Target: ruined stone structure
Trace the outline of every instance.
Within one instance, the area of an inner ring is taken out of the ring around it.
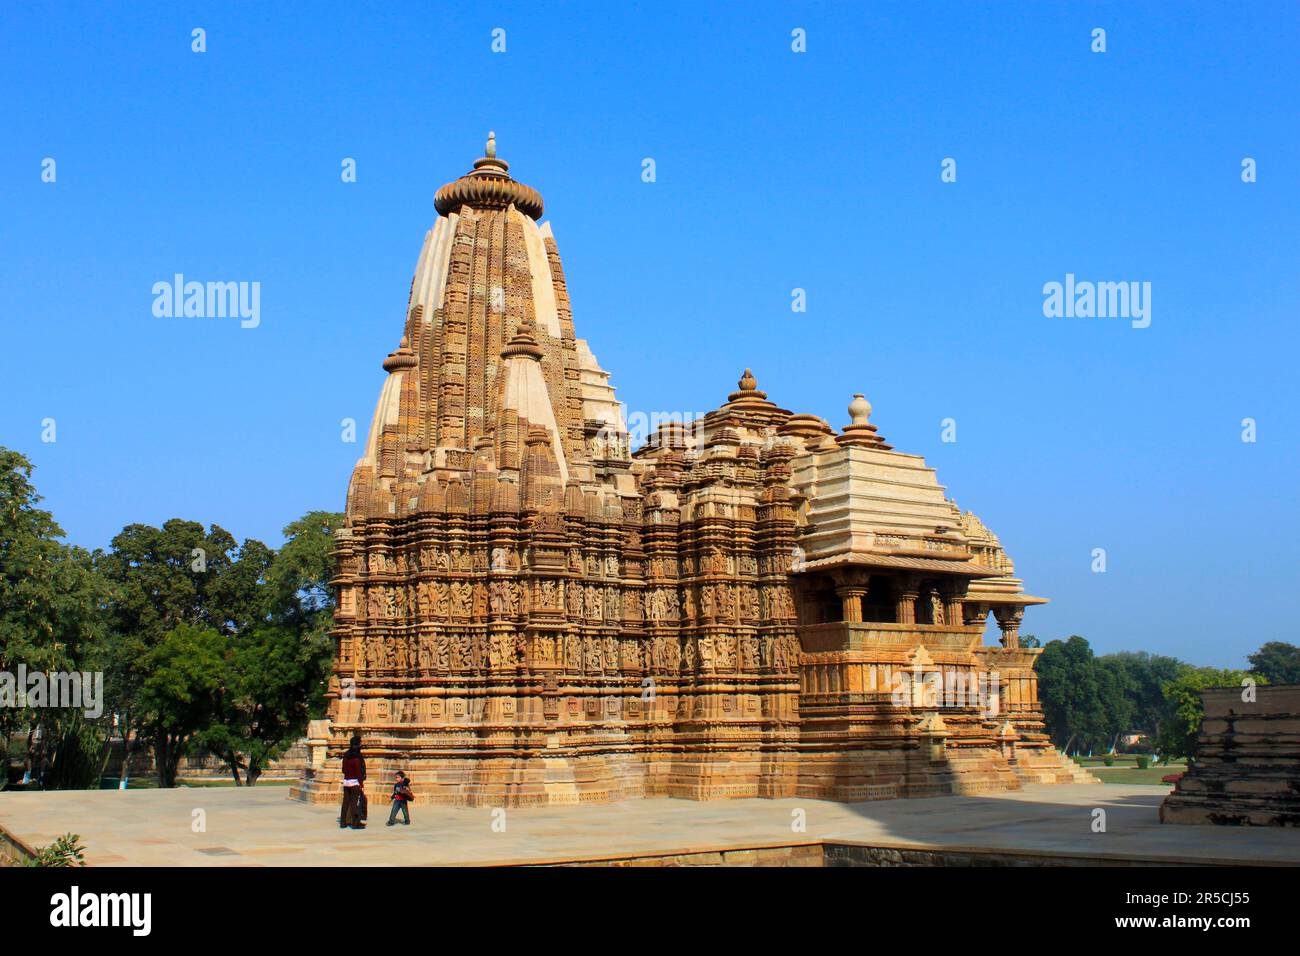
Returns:
[[[1195,760],[1159,809],[1163,823],[1276,826],[1300,826],[1300,685],[1255,686],[1253,699],[1243,699],[1243,687],[1209,689],[1201,692],[1204,710]]]
[[[472,171],[436,192],[437,219],[420,252],[398,347],[382,363],[387,374],[367,442],[348,489],[347,526],[337,536],[336,660],[330,717],[311,728],[312,763],[295,794],[312,801],[337,799],[340,755],[350,735],[361,734],[372,771],[405,768],[423,801],[495,806],[607,800],[658,795],[691,798],[808,796],[844,800],[1014,789],[1022,782],[1080,779],[1044,735],[1030,649],[1018,646],[1023,608],[1043,601],[1026,595],[995,535],[949,500],[922,458],[892,450],[869,421],[871,406],[859,395],[849,405],[850,424],[838,432],[816,415],[793,413],[769,401],[748,369],[722,406],[695,423],[664,423],[635,451],[607,373],[575,332],[561,261],[538,192],[510,177],[491,140]],[[990,612],[1003,632],[1001,646],[983,646]]]

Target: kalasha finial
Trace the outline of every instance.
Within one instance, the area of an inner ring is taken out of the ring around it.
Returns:
[[[757,389],[757,382],[751,370],[746,368],[738,383],[738,391],[731,393],[728,397],[728,402],[735,402],[741,400],[754,400],[761,401],[766,399],[766,393]]]
[[[398,348],[384,360],[383,366],[386,371],[392,372],[415,367],[418,363],[417,354],[409,347],[409,339],[407,335],[402,335]]]
[[[862,394],[855,394],[847,407],[851,422],[835,440],[842,446],[850,445],[874,448],[881,450],[891,450],[892,446],[884,442],[879,435],[876,426],[869,423],[872,407]]]
[[[496,148],[495,135],[494,131],[489,131],[488,137],[485,149],[485,157],[496,159]]]
[[[502,358],[509,359],[516,356],[524,356],[540,361],[543,353],[534,336],[534,324],[531,317],[525,317],[520,323],[514,336],[503,350],[501,354]]]
[[[858,425],[867,424],[872,410],[870,402],[866,400],[863,394],[854,394],[853,399],[849,404],[848,411],[852,424]]]

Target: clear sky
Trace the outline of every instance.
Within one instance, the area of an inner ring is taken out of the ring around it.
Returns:
[[[746,365],[777,404],[844,424],[851,394],[866,393],[881,433],[899,449],[924,455],[954,498],[1000,534],[1029,590],[1053,601],[1027,613],[1024,631],[1046,639],[1081,633],[1100,651],[1138,648],[1231,667],[1266,640],[1297,641],[1297,304],[1300,300],[1300,7],[1295,3],[598,4],[26,4],[0,5],[0,442],[34,459],[37,486],[74,543],[101,548],[123,524],[185,517],[278,545],[282,526],[312,508],[340,509],[359,445],[342,442],[340,420],[355,418],[364,439],[438,187],[467,171],[491,128],[514,175],[542,192],[564,262],[579,336],[588,339],[630,410],[704,412],[721,404]],[[155,318],[152,286],[179,273],[196,280],[260,282],[260,326],[219,318]],[[1150,282],[1150,327],[1121,318],[1045,318],[1043,286],[1072,274],[1080,281]],[[357,182],[341,182],[343,158],[356,159]],[[192,29],[206,29],[206,53],[192,52]],[[943,159],[956,160],[956,182],[940,181]],[[791,311],[794,288],[806,290],[807,312]],[[1093,28],[1106,29],[1106,52],[1093,53]],[[1256,161],[1257,182],[1241,181],[1245,157]],[[795,28],[806,30],[806,53],[791,51]],[[1095,548],[1106,549],[1106,573],[1093,573]],[[505,53],[492,52],[493,29],[505,29]],[[1256,442],[1241,440],[1245,418],[1256,421]],[[44,159],[55,159],[55,182],[42,182]],[[642,181],[644,159],[655,160],[656,182]]]

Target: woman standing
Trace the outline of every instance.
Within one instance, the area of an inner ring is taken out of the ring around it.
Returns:
[[[361,822],[359,803],[363,797],[363,786],[366,775],[365,762],[361,752],[361,737],[353,736],[350,741],[350,745],[342,758],[343,796],[340,823],[340,828],[364,829],[366,825]]]

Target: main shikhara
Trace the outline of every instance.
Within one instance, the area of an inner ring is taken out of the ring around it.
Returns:
[[[296,795],[334,801],[340,782],[339,758],[353,733],[360,735],[372,771],[404,769],[422,801],[491,806],[605,801],[635,797],[806,797],[848,800],[1016,789],[1023,783],[1081,779],[1045,736],[1032,666],[1038,650],[1019,647],[1018,629],[1028,597],[996,537],[972,514],[959,512],[922,458],[893,450],[869,422],[871,406],[859,395],[848,405],[851,422],[838,433],[816,415],[793,413],[769,401],[748,369],[722,406],[691,428],[668,422],[634,452],[608,375],[575,333],[561,260],[537,191],[511,178],[490,137],[484,158],[436,194],[437,219],[420,252],[399,345],[382,364],[388,374],[348,493],[346,526],[337,535],[336,660],[328,719],[312,723],[310,765]],[[1002,629],[1001,647],[982,644],[990,610]]]

